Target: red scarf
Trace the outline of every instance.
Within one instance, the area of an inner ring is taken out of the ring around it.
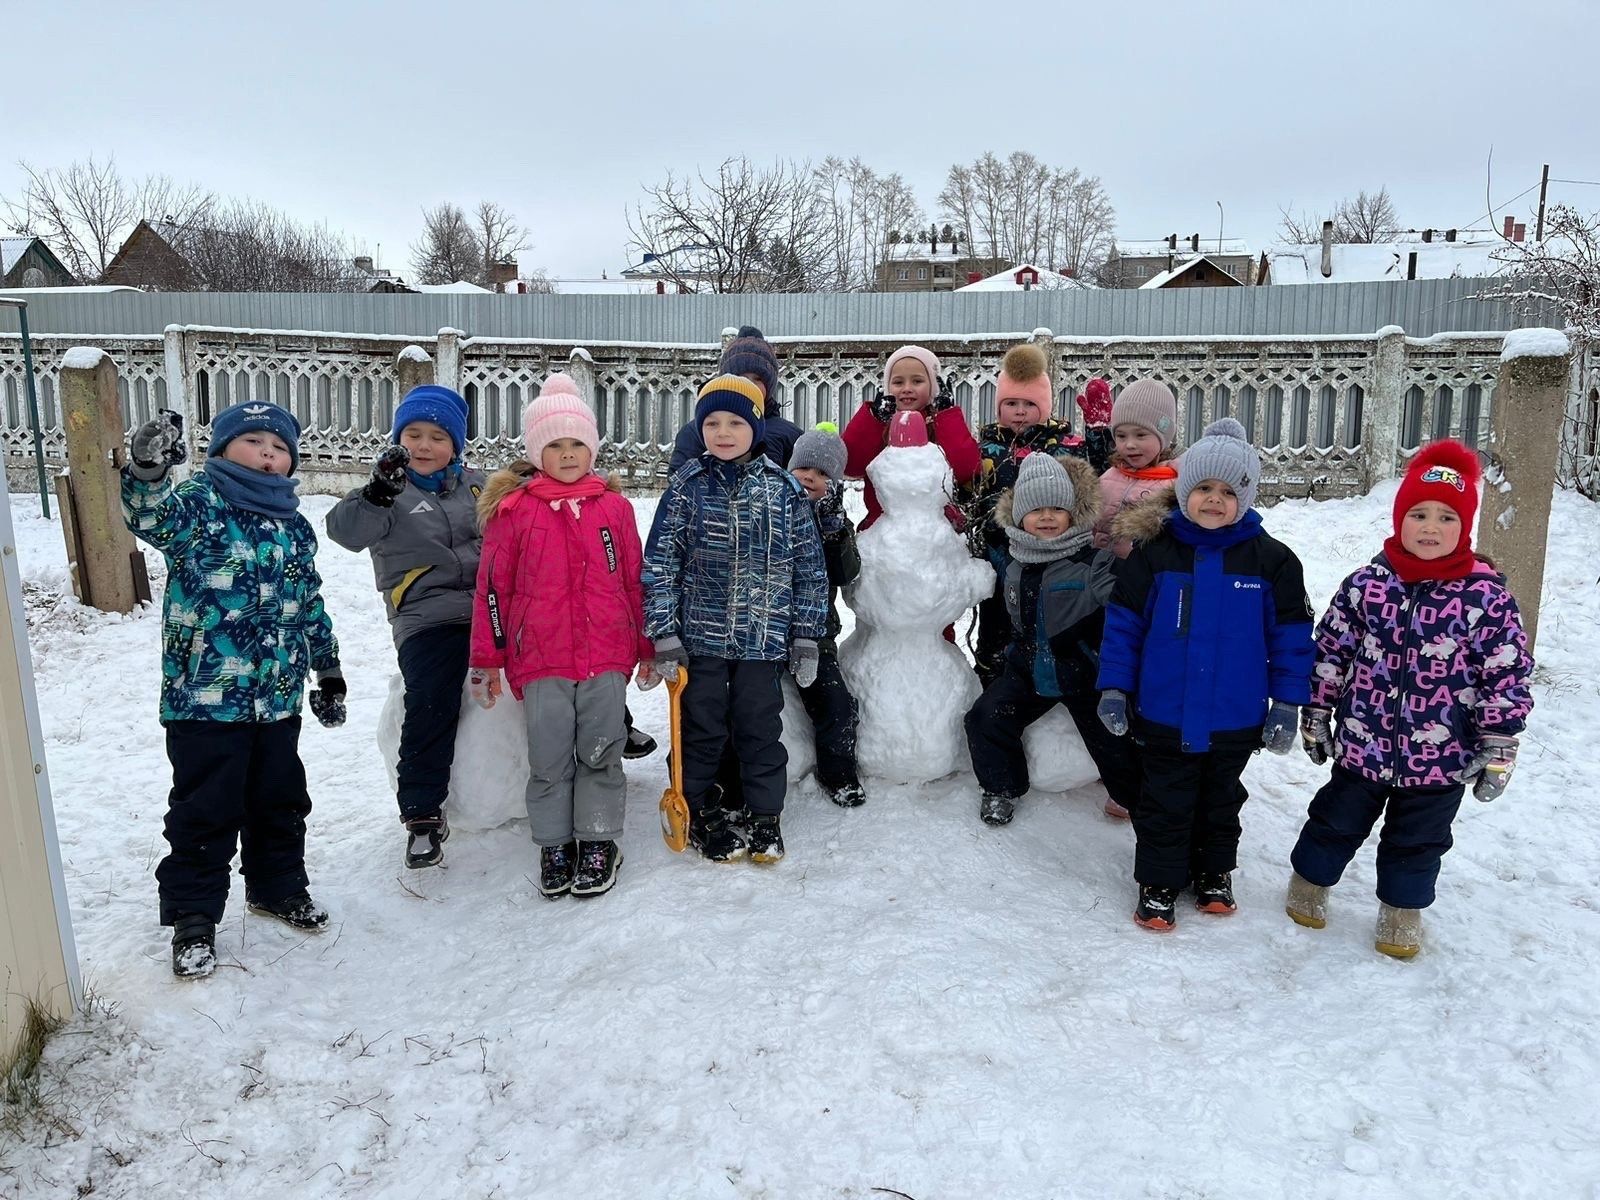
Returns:
[[[1385,556],[1396,575],[1406,584],[1430,580],[1453,580],[1466,578],[1476,569],[1477,558],[1468,538],[1463,538],[1454,551],[1444,557],[1424,560],[1406,550],[1397,534],[1385,539],[1383,547]]]
[[[513,507],[520,494],[525,493],[547,504],[557,512],[565,502],[574,517],[578,516],[582,501],[605,494],[608,486],[606,478],[592,472],[569,484],[563,483],[540,471],[508,498],[502,507],[508,509]]]

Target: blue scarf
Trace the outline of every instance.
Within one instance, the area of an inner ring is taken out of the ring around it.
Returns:
[[[212,486],[225,502],[239,508],[271,518],[284,519],[295,514],[301,502],[296,492],[299,480],[251,469],[218,457],[206,459],[203,469]]]
[[[1254,538],[1262,532],[1260,515],[1253,509],[1249,509],[1233,524],[1216,529],[1207,529],[1196,524],[1180,511],[1174,510],[1169,519],[1170,528],[1176,540],[1192,546],[1201,547],[1228,548]]]
[[[459,479],[463,471],[463,463],[453,460],[446,467],[425,475],[417,472],[408,466],[404,469],[407,476],[415,486],[424,491],[437,494],[445,490],[447,482],[453,490],[455,481]]]

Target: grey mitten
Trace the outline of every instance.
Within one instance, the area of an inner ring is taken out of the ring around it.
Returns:
[[[664,680],[670,683],[677,680],[679,667],[687,665],[688,655],[680,639],[674,635],[654,641],[654,670]]]
[[[1293,746],[1299,722],[1299,708],[1294,705],[1273,701],[1270,706],[1262,732],[1262,746],[1271,753],[1282,755],[1289,753]]]
[[[797,638],[792,642],[789,657],[789,669],[793,675],[798,686],[804,690],[816,682],[819,664],[819,646],[815,640],[806,638]]]
[[[130,460],[128,470],[133,477],[145,482],[155,482],[163,478],[172,467],[185,461],[187,457],[187,446],[184,436],[182,416],[174,410],[158,410],[156,417],[140,426],[134,433],[130,442]]]
[[[1120,737],[1128,733],[1127,694],[1119,690],[1112,689],[1102,693],[1097,709],[1097,714],[1101,722],[1112,735]]]
[[[1500,797],[1508,785],[1514,769],[1519,743],[1515,736],[1491,734],[1481,735],[1480,749],[1459,776],[1463,782],[1472,780],[1474,797],[1481,802],[1490,802]]]

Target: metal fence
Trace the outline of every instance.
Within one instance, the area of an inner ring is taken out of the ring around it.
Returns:
[[[469,403],[469,458],[496,467],[520,455],[520,414],[551,371],[571,371],[594,401],[602,438],[601,462],[641,487],[663,483],[674,435],[692,411],[696,390],[714,371],[721,343],[672,344],[468,337],[448,328],[428,338],[173,327],[160,337],[81,338],[47,335],[34,339],[44,450],[52,464],[65,460],[65,439],[55,395],[59,363],[68,347],[87,341],[108,352],[118,368],[126,423],[131,429],[165,405],[184,411],[196,451],[207,444],[214,413],[245,400],[271,400],[290,408],[302,423],[301,471],[307,491],[340,491],[357,483],[388,436],[399,386],[398,358],[413,343],[431,358],[438,381],[462,391]],[[1164,338],[1055,336],[1049,331],[928,339],[960,406],[975,425],[994,419],[998,363],[1009,346],[1031,338],[1051,353],[1059,412],[1078,422],[1072,400],[1091,377],[1106,377],[1115,391],[1147,374],[1165,381],[1178,396],[1184,443],[1194,439],[1207,422],[1228,414],[1240,420],[1263,452],[1262,498],[1354,495],[1397,473],[1410,450],[1429,438],[1451,435],[1476,445],[1487,437],[1502,334],[1448,334],[1416,339],[1391,326],[1375,333],[1317,337]],[[802,428],[826,418],[843,425],[880,378],[886,356],[903,338],[855,337],[780,340],[780,400]],[[0,334],[0,442],[8,469],[20,476],[32,459],[18,338]]]
[[[1554,310],[1518,313],[1505,303],[1475,299],[1492,285],[1486,279],[1459,278],[1226,289],[1037,291],[971,293],[609,296],[148,293],[30,295],[29,322],[35,333],[95,337],[160,334],[171,324],[269,330],[343,331],[348,334],[426,337],[445,325],[482,337],[530,337],[578,341],[706,343],[728,325],[755,324],[772,337],[899,336],[909,339],[1048,327],[1062,334],[1090,336],[1237,336],[1358,334],[1397,324],[1418,337],[1451,330],[1505,330],[1557,322]],[[0,311],[0,332],[16,331],[15,315]]]

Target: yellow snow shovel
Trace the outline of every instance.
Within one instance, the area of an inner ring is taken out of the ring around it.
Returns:
[[[680,853],[687,848],[690,814],[682,783],[682,768],[681,695],[687,683],[688,668],[680,663],[676,679],[665,681],[669,699],[670,751],[670,785],[661,798],[659,809],[662,834],[668,849]]]

